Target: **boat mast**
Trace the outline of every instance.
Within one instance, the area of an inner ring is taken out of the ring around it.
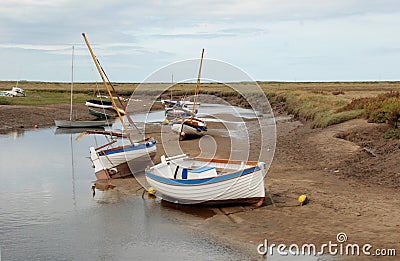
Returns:
[[[71,83],[70,100],[70,121],[72,121],[73,107],[73,92],[74,76],[74,46],[72,46],[72,64],[71,68],[72,66],[71,79]]]
[[[84,39],[92,58],[101,77],[105,87],[107,91],[113,105],[113,107],[117,113],[118,116],[121,122],[126,133],[128,134],[128,131],[126,126],[119,111],[111,92],[105,79],[104,75],[98,62],[93,52],[85,35],[85,33],[82,33],[82,35]]]
[[[200,78],[202,66],[202,64],[204,53],[204,49],[203,47],[202,51],[200,63],[198,75],[194,97],[193,107],[192,108],[192,112],[195,113],[195,106],[197,102],[197,97],[199,90]]]

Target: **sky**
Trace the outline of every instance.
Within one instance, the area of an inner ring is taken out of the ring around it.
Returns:
[[[99,77],[80,33],[85,32],[94,52],[113,82],[141,82],[158,70],[173,63],[189,59],[199,59],[202,48],[206,48],[204,58],[220,61],[241,69],[252,79],[260,81],[355,81],[400,80],[400,0],[337,0],[333,1],[319,0],[204,0],[200,1],[184,0],[163,1],[159,0],[138,1],[134,0],[0,0],[0,80],[19,80],[69,82],[71,78],[72,45],[75,46],[74,78],[75,82],[98,81]],[[237,80],[233,77],[225,76],[226,81]],[[174,72],[174,76],[179,81],[179,72]]]

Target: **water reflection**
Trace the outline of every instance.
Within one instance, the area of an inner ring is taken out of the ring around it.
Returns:
[[[143,199],[132,192],[132,196],[121,196],[117,189],[110,186],[100,188],[97,184],[94,199],[91,191],[93,170],[88,162],[89,147],[93,145],[93,138],[84,138],[75,143],[76,134],[54,135],[55,128],[44,128],[36,131],[27,130],[16,138],[6,135],[0,135],[0,176],[0,234],[1,260],[137,260],[148,259],[152,260],[160,258],[164,260],[209,260],[246,259],[239,251],[218,245],[190,232],[181,221],[189,222],[197,216],[187,215],[183,211],[163,206],[156,200]]]
[[[93,199],[99,203],[113,203],[117,202],[122,195],[121,194],[116,188],[116,186],[110,184],[99,182],[95,182],[92,186],[92,195]]]

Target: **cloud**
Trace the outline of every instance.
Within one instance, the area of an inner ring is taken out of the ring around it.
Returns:
[[[14,58],[14,63],[33,64],[39,68],[38,61],[47,62],[46,67],[36,70],[44,72],[52,62],[60,64],[64,61],[69,64],[70,47],[75,44],[77,56],[89,55],[80,33],[85,32],[96,54],[100,57],[106,57],[106,65],[118,65],[118,76],[128,79],[132,74],[121,68],[137,66],[135,75],[146,75],[158,67],[177,60],[196,57],[203,46],[207,49],[207,57],[225,60],[235,64],[247,66],[247,71],[263,76],[264,66],[272,69],[265,75],[284,74],[286,63],[304,64],[304,71],[313,63],[325,64],[331,60],[333,64],[339,64],[343,56],[355,60],[364,55],[382,56],[392,59],[388,53],[400,44],[400,40],[395,33],[400,23],[400,2],[396,0],[343,0],[331,1],[309,0],[254,0],[250,1],[236,0],[205,0],[201,1],[187,0],[162,1],[154,0],[145,1],[131,0],[84,0],[2,0],[0,8],[0,53],[3,57]],[[5,71],[0,66],[1,76],[12,71],[12,67]],[[309,59],[296,59],[296,57],[313,57]],[[281,67],[274,66],[278,60]]]

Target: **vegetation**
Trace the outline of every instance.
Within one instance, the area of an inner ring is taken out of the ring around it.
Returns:
[[[396,128],[394,129],[390,129],[383,134],[383,137],[386,139],[400,139],[400,128]]]
[[[387,93],[381,94],[375,97],[363,98],[354,99],[347,105],[340,110],[342,111],[358,109],[363,111],[363,115],[369,122],[380,123],[387,123],[391,124],[396,129],[400,118],[400,91],[392,91]]]
[[[289,113],[312,122],[314,127],[323,127],[360,117],[365,117],[371,122],[388,122],[395,127],[400,117],[400,82],[328,82],[324,83],[304,82],[257,82],[272,104],[279,105]],[[20,81],[18,86],[24,89],[27,94],[27,98],[12,98],[0,97],[0,104],[33,105],[69,103],[70,99],[69,93],[70,83],[64,83],[28,82]],[[218,96],[234,104],[247,107],[247,103],[240,94],[236,93],[233,87],[238,84],[247,88],[249,92],[253,91],[254,84],[246,83],[201,83],[200,94],[206,94]],[[154,99],[159,99],[158,94],[163,93],[163,98],[167,98],[172,94],[175,98],[181,96],[189,96],[194,94],[195,83],[177,83],[171,88],[171,83],[154,83],[150,84],[141,84],[140,92],[147,95],[154,95]],[[101,83],[74,83],[74,103],[79,103],[91,98],[95,90],[105,90]],[[135,83],[112,83],[121,96],[129,97],[136,89],[139,84]],[[15,82],[1,82],[2,90],[7,90],[15,86]],[[250,95],[254,100],[259,98]]]
[[[33,106],[55,104],[64,104],[70,102],[70,92],[40,91],[35,91],[26,91],[27,97],[0,97],[0,105],[24,105]],[[84,103],[88,99],[92,98],[92,96],[85,93],[73,93],[73,103]]]

